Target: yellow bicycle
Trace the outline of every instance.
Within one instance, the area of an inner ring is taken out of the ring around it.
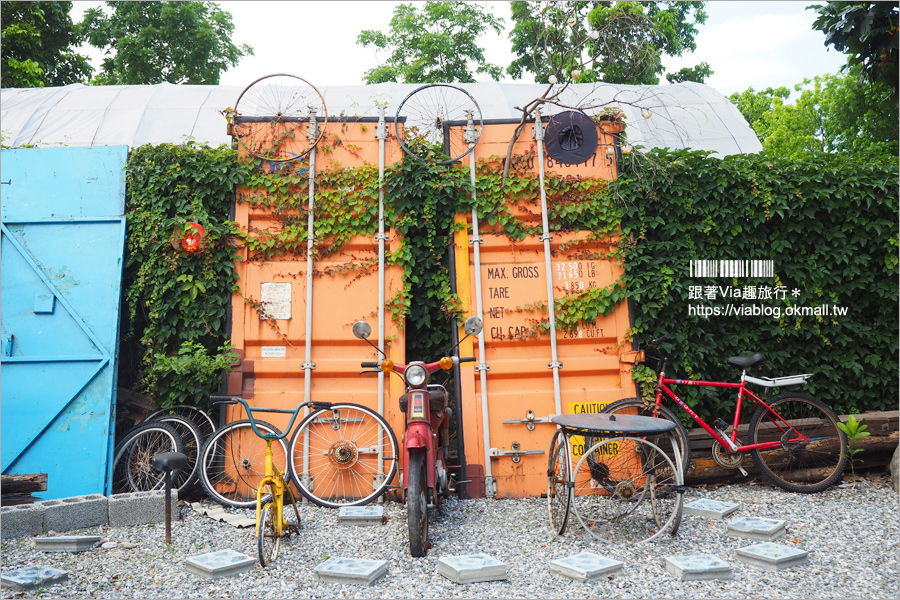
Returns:
[[[303,402],[293,409],[250,407],[243,398],[228,396],[212,396],[213,404],[242,404],[249,419],[234,421],[216,430],[205,443],[200,455],[200,481],[208,496],[227,507],[244,508],[256,506],[259,561],[264,566],[277,558],[281,538],[298,530],[300,519],[293,490],[289,482],[309,501],[319,506],[333,508],[364,505],[380,497],[390,486],[397,471],[398,442],[390,426],[382,416],[367,407],[353,403]],[[291,414],[290,421],[283,433],[273,425],[253,416],[260,412]],[[297,523],[288,523],[284,518],[285,496],[297,515]],[[292,428],[302,408],[310,409],[294,431],[288,445],[284,440]]]
[[[281,472],[275,464],[272,443],[285,437],[290,430],[302,405],[293,410],[264,408],[252,408],[241,398],[232,397],[226,400],[217,400],[214,404],[223,404],[239,402],[244,405],[252,431],[266,442],[265,465],[265,473],[258,485],[256,493],[256,532],[259,563],[263,567],[277,559],[282,536],[299,533],[300,516],[294,493],[286,482],[285,474]],[[266,412],[293,413],[290,422],[284,433],[280,433],[276,430],[263,432],[258,429],[253,415],[253,411]],[[288,522],[284,515],[285,497],[287,497],[296,517],[296,522]]]

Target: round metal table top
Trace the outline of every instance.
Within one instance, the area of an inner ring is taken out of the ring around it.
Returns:
[[[558,415],[551,418],[551,422],[565,429],[595,433],[605,432],[620,433],[649,434],[669,432],[675,428],[675,423],[665,419],[645,416],[622,414],[602,414],[585,413],[583,414],[570,414]]]

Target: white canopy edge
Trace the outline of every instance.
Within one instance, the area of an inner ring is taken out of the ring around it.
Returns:
[[[175,85],[166,83],[151,85],[112,86],[88,86],[81,84],[43,88],[7,88],[0,90],[0,127],[4,147],[102,146],[113,145],[141,146],[145,144],[182,143],[187,139],[213,146],[231,143],[222,111],[234,105],[243,88],[236,86]],[[627,141],[635,147],[706,150],[721,156],[762,151],[760,141],[736,107],[715,89],[697,83],[651,86],[639,86],[590,83],[569,85],[560,101],[574,107],[618,107],[625,115]],[[386,106],[386,116],[394,117],[403,99],[420,85],[386,83],[374,85],[320,87],[331,120],[335,118],[378,117],[379,106]],[[480,107],[484,121],[521,119],[520,107],[543,95],[547,86],[538,84],[485,83],[456,84],[470,93]],[[563,110],[552,105],[544,108],[547,115]]]

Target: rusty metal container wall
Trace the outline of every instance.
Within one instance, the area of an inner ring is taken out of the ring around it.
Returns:
[[[556,412],[549,334],[534,336],[533,323],[547,318],[547,313],[534,308],[536,303],[547,303],[547,286],[543,242],[535,235],[513,245],[506,236],[481,233],[481,266],[483,318],[485,326],[485,356],[478,361],[487,364],[488,424],[481,423],[482,395],[479,374],[463,373],[466,455],[470,479],[476,479],[479,467],[485,468],[484,427],[488,427],[492,452],[490,471],[497,485],[497,496],[526,497],[547,493],[547,450],[555,426],[545,421]],[[558,331],[557,343],[560,380],[561,409],[563,413],[597,412],[607,403],[635,393],[630,377],[631,365],[620,360],[620,354],[631,350],[624,340],[630,324],[627,303],[622,303],[610,314],[572,332]],[[559,250],[574,239],[584,239],[589,232],[554,234],[551,244],[551,272],[555,299],[588,286],[607,287],[623,275],[622,266],[611,259],[585,259],[581,256],[594,252],[604,256],[617,239],[578,248],[578,252]],[[548,158],[545,162],[546,172],[566,176],[609,179],[615,178],[614,139],[601,130],[597,153],[584,165],[562,165]],[[515,125],[487,125],[475,150],[478,160],[505,155]],[[457,252],[468,256],[468,261],[457,260],[458,277],[468,282],[468,289],[460,291],[472,314],[476,312],[473,250],[465,236],[456,236]],[[528,125],[514,148],[514,154],[523,154],[535,149]],[[470,495],[484,493],[484,480],[470,484]],[[541,212],[538,198],[530,217]],[[518,211],[522,218],[529,218],[529,212]],[[529,415],[538,421],[529,425]]]
[[[292,409],[304,400],[307,279],[307,255],[303,252],[282,255],[272,259],[249,257],[246,250],[238,263],[240,290],[232,299],[232,341],[242,357],[229,377],[227,394],[243,396],[251,406]],[[360,362],[376,360],[376,351],[353,336],[351,329],[356,320],[367,320],[373,327],[372,341],[377,345],[378,283],[377,267],[378,243],[371,238],[356,235],[338,253],[315,260],[313,274],[311,345],[311,400],[335,402],[342,401],[358,403],[373,409],[378,409],[378,379],[376,375],[360,375]],[[366,118],[366,122],[328,123],[317,150],[316,171],[378,164],[378,143],[374,136],[377,124]],[[280,224],[269,209],[238,201],[235,211],[235,222],[244,230],[279,228]],[[402,433],[404,417],[393,399],[402,393],[395,378],[385,377],[384,415],[395,432]],[[400,363],[404,360],[404,333],[391,320],[390,311],[386,311],[385,325],[386,349],[392,359]],[[392,266],[385,270],[385,299],[402,290],[402,267]],[[376,267],[361,278],[355,269],[342,273],[345,263],[375,260]],[[387,165],[402,159],[402,151],[394,138],[386,140],[385,161]],[[286,426],[288,418],[283,415],[271,414],[261,418],[279,427]],[[386,251],[396,250],[399,242],[395,233],[387,228]],[[306,206],[308,190],[304,184],[299,204]],[[261,319],[259,307],[268,312],[275,319]]]

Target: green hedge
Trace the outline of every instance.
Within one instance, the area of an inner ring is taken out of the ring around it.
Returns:
[[[641,341],[667,332],[674,339],[664,347],[670,353],[670,375],[696,379],[734,380],[739,372],[725,363],[729,356],[759,351],[768,356],[762,376],[816,373],[805,388],[843,414],[898,408],[898,165],[896,157],[820,155],[802,160],[782,160],[761,154],[713,158],[704,153],[655,151],[630,159],[613,190],[623,202],[623,233],[634,241],[625,258],[627,290],[635,305],[635,339]],[[774,265],[774,277],[692,277],[691,260],[769,260]],[[703,418],[730,415],[735,394],[681,386],[685,398]],[[770,299],[749,299],[748,287],[784,290]],[[729,304],[750,314],[697,314],[699,309],[724,311]],[[809,310],[828,305],[830,314],[788,315],[788,311]],[[720,288],[741,291],[741,298],[722,297]],[[716,299],[707,296],[708,286],[715,286]],[[836,317],[834,307],[847,312]]]
[[[164,407],[186,404],[208,407],[210,395],[219,391],[222,370],[228,368],[231,361],[226,316],[233,290],[238,289],[235,268],[234,226],[229,220],[230,207],[234,200],[236,187],[246,177],[247,169],[238,163],[236,152],[226,147],[211,148],[190,142],[185,144],[146,145],[131,150],[126,167],[126,209],[127,227],[126,260],[124,272],[125,305],[120,354],[119,385],[146,392]],[[196,253],[185,252],[178,244],[188,222],[198,222],[205,230],[204,248]]]

